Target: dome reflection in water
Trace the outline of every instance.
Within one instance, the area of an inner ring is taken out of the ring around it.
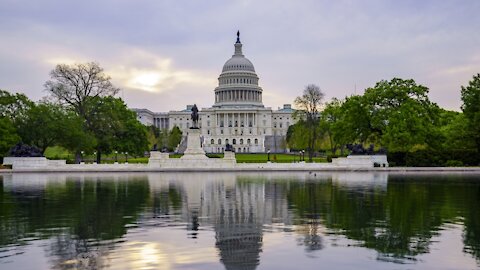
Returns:
[[[172,269],[181,268],[204,269],[314,269],[322,265],[327,268],[402,269],[428,268],[437,269],[469,269],[478,267],[480,260],[480,189],[479,174],[438,174],[404,175],[376,173],[270,173],[266,174],[250,173],[140,173],[136,174],[13,174],[0,176],[0,269],[141,269]]]

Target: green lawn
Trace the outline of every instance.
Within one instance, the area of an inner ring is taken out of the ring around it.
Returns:
[[[72,162],[74,158],[74,154],[61,147],[56,146],[54,147],[49,147],[45,152],[45,156],[49,159],[65,159],[70,162]],[[253,154],[243,153],[237,153],[236,158],[238,163],[266,163],[268,160],[268,155],[265,153],[257,153]],[[289,154],[278,154],[270,153],[270,162],[287,163],[298,162],[300,159],[299,155]],[[148,163],[148,157],[135,157],[128,156],[128,163]],[[102,155],[102,163],[113,163],[115,160],[115,154],[111,154],[107,155]],[[92,154],[87,154],[82,157],[88,163],[93,162],[94,158]],[[125,155],[119,153],[117,157],[118,162],[122,163],[125,162]],[[326,158],[322,157],[315,157],[312,162],[327,162]],[[223,158],[223,154],[207,154],[211,158]],[[170,158],[180,158],[183,154],[170,154]],[[309,157],[305,157],[306,161]]]

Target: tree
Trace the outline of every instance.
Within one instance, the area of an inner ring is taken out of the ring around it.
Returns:
[[[102,134],[106,129],[97,130],[98,125],[94,121],[100,121],[107,126],[111,126],[108,118],[99,119],[98,115],[105,115],[105,111],[100,113],[101,108],[95,105],[99,105],[98,98],[111,97],[115,95],[119,92],[119,88],[114,87],[110,81],[110,77],[105,74],[103,69],[97,63],[91,62],[90,63],[70,65],[62,64],[57,65],[50,73],[51,79],[45,83],[45,88],[51,95],[58,102],[74,112],[84,121],[84,132],[92,134],[101,135],[103,138],[96,138],[97,143],[104,143],[106,134]],[[80,150],[75,152],[76,158],[76,162],[80,162]],[[103,145],[99,145],[97,149],[110,148]],[[100,151],[97,160],[101,157]]]
[[[21,94],[11,94],[7,91],[3,90],[0,90],[0,159],[2,159],[9,149],[17,143],[21,141],[21,139],[17,131],[15,122],[16,122],[18,118],[23,116],[28,109],[32,106],[33,102],[28,99],[25,95]]]
[[[391,151],[409,151],[419,146],[424,147],[428,147],[432,142],[436,140],[435,127],[439,112],[439,107],[428,99],[428,88],[424,86],[416,84],[414,80],[406,80],[395,78],[390,81],[383,80],[377,83],[375,87],[366,89],[363,97],[369,118],[368,122],[370,133],[368,136],[369,141],[373,142],[377,141],[386,147]],[[364,142],[365,137],[360,140]]]
[[[126,104],[120,99],[109,96],[107,97],[96,97],[89,100],[88,105],[85,109],[87,114],[91,115],[91,121],[86,124],[87,130],[95,137],[96,141],[97,163],[101,163],[101,156],[103,153],[107,154],[113,151],[119,151],[128,152],[134,154],[141,154],[148,149],[147,129],[136,118],[136,114],[127,108]],[[96,112],[90,114],[90,109]]]
[[[440,129],[439,133],[442,135],[441,144],[437,148],[456,150],[465,150],[476,149],[476,145],[474,140],[470,133],[469,123],[464,113],[452,111],[443,110],[440,117],[441,121],[439,128]]]
[[[288,145],[291,150],[302,150],[307,148],[308,146],[308,133],[306,129],[306,124],[304,120],[300,120],[296,123],[288,127],[286,138],[287,142]]]
[[[64,135],[60,131],[60,127],[63,123],[64,113],[61,107],[51,104],[41,103],[36,105],[32,105],[25,113],[24,116],[18,118],[16,122],[19,135],[21,136],[23,142],[27,144],[36,146],[43,154],[47,147],[48,147],[58,143],[58,139]]]
[[[92,115],[96,112],[90,107],[87,112],[88,103],[92,98],[114,96],[119,92],[119,88],[114,87],[110,80],[111,78],[105,74],[103,69],[96,62],[92,62],[83,64],[79,63],[71,65],[61,64],[57,65],[50,73],[51,79],[45,83],[45,88],[57,101],[70,107],[80,116],[90,123]]]
[[[179,128],[178,126],[174,126],[170,132],[169,131],[168,142],[168,146],[169,150],[173,151],[181,141],[182,137],[182,132]]]
[[[305,120],[306,126],[308,133],[308,143],[307,150],[310,162],[312,162],[315,144],[318,136],[317,127],[318,123],[319,111],[320,106],[323,102],[324,94],[319,87],[313,84],[311,84],[306,86],[303,92],[302,96],[297,97],[294,102],[298,109],[295,114],[301,118]]]
[[[5,117],[0,117],[0,158],[2,162],[3,158],[7,152],[10,148],[21,140],[17,133],[15,128],[12,122],[9,118]]]
[[[475,142],[477,151],[480,153],[480,73],[476,74],[466,87],[462,86],[461,89],[461,98],[463,102],[462,109],[466,119],[468,120],[468,128],[471,136]]]
[[[0,90],[0,117],[7,117],[14,121],[19,117],[22,117],[25,113],[34,103],[23,94],[11,94],[7,91],[3,90]]]

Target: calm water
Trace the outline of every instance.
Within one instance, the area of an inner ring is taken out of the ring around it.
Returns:
[[[363,173],[295,174],[156,173],[140,174],[30,174],[0,175],[0,269],[301,269],[478,269],[480,264],[480,174],[437,174],[407,175]]]

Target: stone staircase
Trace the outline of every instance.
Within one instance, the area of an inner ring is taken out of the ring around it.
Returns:
[[[187,148],[187,145],[188,141],[187,136],[183,136],[181,141],[180,143],[175,150],[176,153],[180,153],[183,154]],[[200,139],[201,142],[203,142],[203,136],[201,136]]]
[[[180,143],[175,150],[176,153],[182,153],[182,155],[185,151],[187,147],[187,136],[183,136],[181,141]]]

